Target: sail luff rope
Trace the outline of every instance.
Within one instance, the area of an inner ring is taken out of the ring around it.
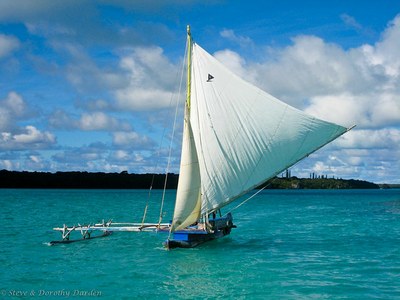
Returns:
[[[163,190],[162,199],[161,203],[159,219],[158,226],[159,228],[162,221],[163,208],[164,206],[166,189],[168,177],[169,168],[170,168],[171,159],[172,147],[175,133],[177,117],[178,113],[179,103],[179,95],[181,94],[182,86],[183,79],[185,66],[184,59],[182,64],[180,81],[178,95],[176,102],[175,113],[173,125],[173,129],[171,138],[170,143],[166,173]],[[184,56],[185,58],[187,54],[187,47],[185,47],[185,51]]]

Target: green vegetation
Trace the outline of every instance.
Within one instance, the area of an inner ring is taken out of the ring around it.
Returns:
[[[400,184],[379,184],[379,187],[383,189],[387,189],[394,188],[398,189],[400,188]]]
[[[328,178],[299,178],[295,177],[285,178],[280,178],[276,177],[267,183],[267,188],[270,189],[379,189],[380,187],[376,184],[366,181],[350,179],[351,180]]]
[[[0,170],[0,188],[62,188],[91,189],[149,189],[151,185],[155,189],[163,189],[165,180],[165,174],[129,174],[125,171],[118,173],[104,173],[74,172],[58,172],[54,173],[44,172],[23,172]],[[176,189],[179,175],[174,174],[169,174],[166,189]]]
[[[54,173],[46,172],[24,172],[0,170],[0,188],[55,188],[96,189],[149,189],[152,182],[152,189],[163,189],[165,180],[165,174],[129,174],[125,171],[118,173],[104,173],[74,172],[58,172]],[[358,180],[347,180],[322,177],[308,179],[304,178],[290,177],[288,172],[286,178],[275,178],[270,180],[267,184],[267,189],[377,189],[381,187],[370,182]],[[178,181],[178,174],[168,174],[167,189],[176,189]],[[386,185],[382,187],[389,188],[393,186]]]

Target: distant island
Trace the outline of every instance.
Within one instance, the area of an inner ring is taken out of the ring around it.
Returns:
[[[327,178],[299,178],[295,177],[285,178],[280,178],[276,177],[267,183],[267,188],[272,189],[378,189],[381,187],[379,185],[367,181],[350,179],[348,180],[343,179]]]
[[[165,182],[165,174],[129,174],[126,170],[120,173],[66,172],[58,172],[54,173],[46,172],[38,172],[16,171],[0,170],[0,188],[30,188],[53,189],[149,189],[151,185],[153,189],[163,189]],[[379,185],[366,181],[349,179],[349,180],[323,177],[301,178],[287,176],[285,177],[276,177],[259,187],[260,188],[267,185],[267,189],[374,189],[396,187],[388,185]],[[177,189],[179,174],[168,174],[167,189]]]

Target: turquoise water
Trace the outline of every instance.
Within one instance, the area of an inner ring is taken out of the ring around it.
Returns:
[[[125,190],[6,190],[0,190],[1,217],[0,254],[0,291],[2,299],[21,298],[48,298],[53,299],[83,297],[109,299],[312,299],[400,299],[400,190],[280,191],[264,191],[234,212],[234,220],[238,228],[229,236],[193,249],[177,249],[168,252],[161,247],[166,235],[162,233],[116,233],[110,237],[66,245],[50,246],[46,243],[59,238],[59,233],[50,230],[65,223],[70,225],[111,219],[117,221],[140,221],[149,191]],[[157,220],[161,191],[154,191],[150,203],[149,221]],[[167,191],[165,222],[171,217],[175,191]]]

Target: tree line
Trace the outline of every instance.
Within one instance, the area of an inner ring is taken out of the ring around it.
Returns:
[[[381,187],[379,185],[367,181],[350,179],[340,179],[323,177],[305,178],[298,178],[294,176],[289,178],[275,178],[266,183],[268,189],[378,189]]]
[[[58,172],[54,173],[46,172],[38,172],[16,171],[0,170],[0,188],[26,188],[81,189],[148,189],[151,187],[154,189],[163,189],[165,182],[165,174],[128,174],[127,170],[120,173],[86,172]],[[285,178],[281,178],[275,177],[259,187],[260,188],[267,185],[267,189],[376,189],[381,187],[376,184],[366,181],[349,179],[351,180],[328,178],[299,178],[295,177]],[[168,177],[166,184],[167,189],[177,189],[179,175],[171,173]]]
[[[38,172],[16,171],[0,170],[0,188],[39,188],[48,189],[46,188],[61,189],[148,189],[152,186],[153,189],[163,189],[165,182],[165,174],[129,174],[125,171],[120,173],[84,172],[58,172],[54,173],[46,172]],[[176,189],[178,180],[178,174],[168,174],[168,179],[166,185],[166,189]]]

